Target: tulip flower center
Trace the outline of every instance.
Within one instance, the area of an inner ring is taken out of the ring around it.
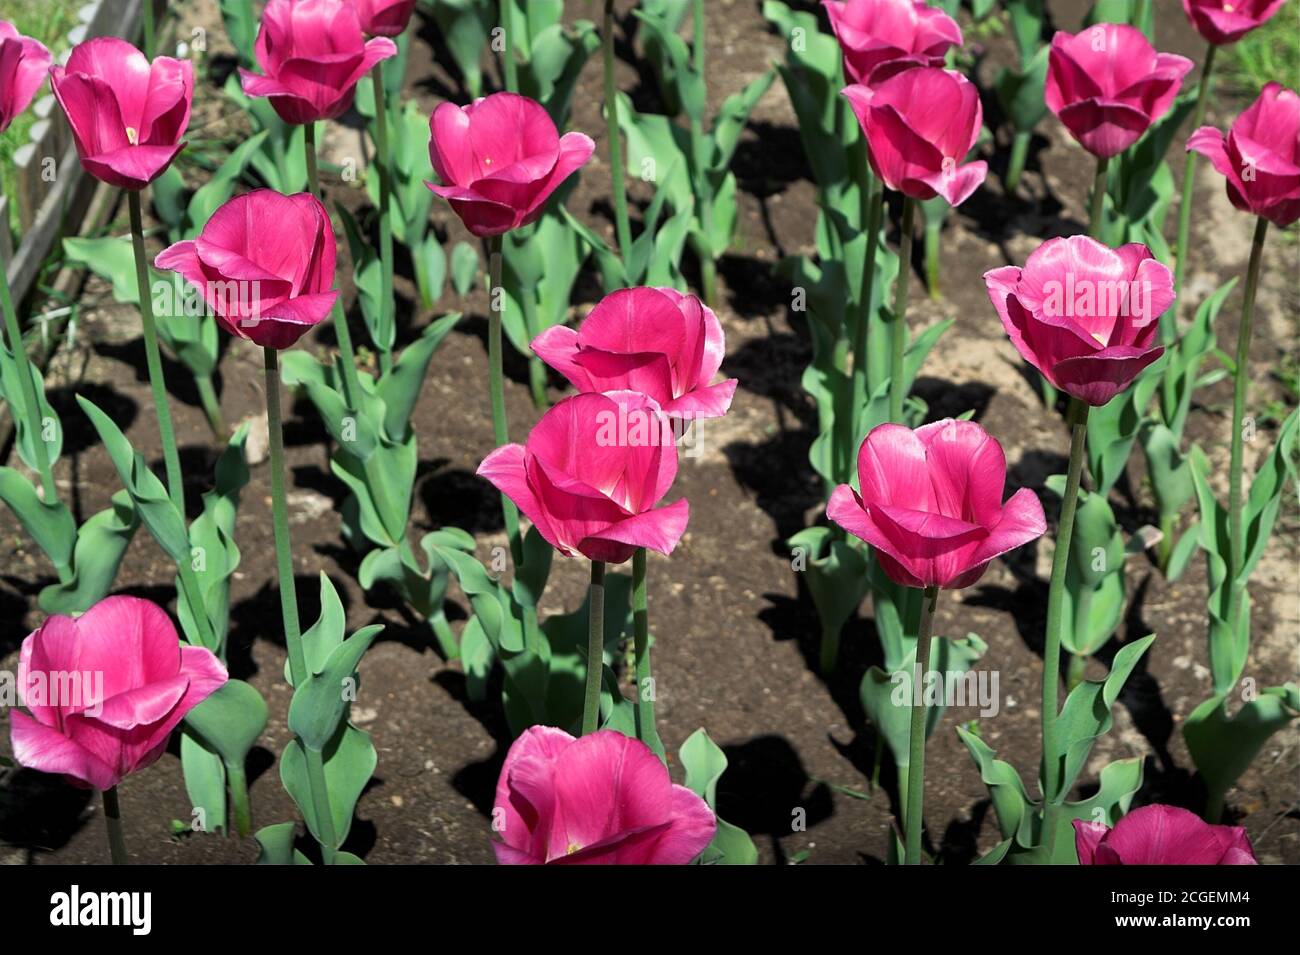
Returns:
[[[577,843],[570,843],[566,850],[566,855],[571,855],[581,850],[583,846]]]
[[[126,127],[125,132],[128,142],[132,145],[138,145],[138,133],[136,129],[132,127]]]

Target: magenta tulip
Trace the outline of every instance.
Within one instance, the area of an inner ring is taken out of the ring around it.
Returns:
[[[307,192],[287,197],[271,189],[259,189],[231,199],[213,213],[197,239],[178,242],[161,252],[154,261],[157,268],[176,272],[202,293],[203,300],[227,331],[264,347],[285,349],[329,315],[338,294],[334,290],[336,250],[335,235],[326,210],[319,200]]]
[[[544,539],[566,556],[581,554],[595,561],[621,563],[630,558],[636,548],[645,547],[668,555],[675,547],[688,524],[689,505],[685,498],[665,507],[655,507],[671,487],[678,468],[677,452],[669,422],[654,400],[634,391],[575,395],[556,404],[535,424],[524,446],[513,444],[495,449],[481,464],[477,472],[510,498],[535,526]]]
[[[397,37],[406,29],[415,8],[416,0],[349,0],[356,10],[363,32],[370,36]]]
[[[605,297],[588,315],[577,331],[565,326],[553,326],[532,341],[532,350],[583,393],[628,390],[642,392],[655,400],[666,415],[679,418],[710,418],[723,416],[729,408],[738,381],[733,379],[711,384],[725,354],[723,330],[714,312],[693,295],[685,295],[674,289],[641,287],[616,291]]]
[[[963,203],[984,180],[988,165],[982,161],[963,163],[977,140],[982,126],[982,109],[976,87],[960,73],[937,68],[917,67],[897,74],[875,86],[855,85],[843,89],[866,136],[871,167],[886,186],[916,200],[927,200],[941,194],[953,207]]]
[[[1209,824],[1193,813],[1181,808],[1158,804],[1143,807],[1127,814],[1112,828],[1092,821],[1074,820],[1077,853],[1081,865],[1253,865],[1258,864],[1244,827]]]
[[[1128,244],[1114,250],[1087,236],[1049,239],[1030,255],[1023,269],[1011,266],[991,270],[984,275],[989,296],[1013,344],[1023,357],[1059,389],[1092,406],[1102,406],[1130,385],[1139,372],[1160,357],[1164,347],[1154,344],[1160,316],[1175,300],[1170,270],[1154,258],[1145,244]]]
[[[223,665],[207,648],[182,645],[170,618],[159,606],[140,598],[119,596],[104,598],[77,619],[55,614],[23,641],[19,667],[19,685],[30,717],[16,710],[10,712],[13,757],[21,766],[63,776],[76,784],[107,791],[129,775],[154,763],[164,751],[170,734],[186,714],[224,684],[229,679]]]
[[[357,82],[378,62],[396,55],[397,49],[392,40],[382,36],[366,41],[356,7],[344,0],[269,0],[264,10],[254,52],[265,76],[240,68],[241,87],[248,96],[267,97],[279,116],[287,123],[302,124],[340,117],[352,104]]]
[[[1045,90],[1046,104],[1084,148],[1098,158],[1110,158],[1128,148],[1168,111],[1178,93],[1183,78],[1194,66],[1186,57],[1156,51],[1138,29],[1124,24],[1102,23],[1072,35],[1059,30],[1052,39]]]
[[[941,10],[918,0],[823,0],[834,33],[843,51],[845,72],[854,83],[873,85],[914,66],[942,67],[947,50],[962,43],[962,34],[954,20]]]
[[[0,132],[6,130],[15,118],[26,109],[49,72],[51,57],[48,49],[37,40],[20,35],[12,23],[0,19]]]
[[[1235,119],[1226,136],[1212,127],[1201,127],[1191,135],[1186,146],[1208,157],[1216,170],[1225,176],[1228,197],[1236,208],[1265,218],[1283,228],[1300,219],[1300,95],[1271,81],[1251,105]]]
[[[431,118],[430,160],[442,184],[428,183],[430,189],[447,200],[472,234],[481,237],[495,236],[531,223],[540,216],[547,199],[565,179],[589,160],[595,143],[583,133],[570,132],[561,137],[546,110],[531,98],[504,92],[482,97],[464,108],[448,102],[438,105]]]
[[[1286,0],[1183,0],[1183,8],[1192,25],[1207,42],[1219,45],[1233,43],[1271,18]]]
[[[858,458],[859,492],[844,484],[835,489],[827,507],[827,516],[842,528],[872,545],[882,568],[893,582],[906,587],[958,589],[976,584],[992,560],[1041,536],[1047,530],[1042,505],[1030,489],[1021,489],[1002,502],[1007,467],[1001,445],[976,423],[946,419],[913,430],[899,424],[882,424],[871,431],[861,446]]]
[[[492,823],[502,840],[492,842],[499,864],[578,864],[679,865],[691,862],[709,845],[716,831],[716,818],[703,799],[687,788],[673,783],[665,766],[644,743],[613,730],[602,730],[577,738],[554,727],[532,726],[511,745],[497,783]]]
[[[69,122],[83,169],[101,182],[137,192],[162,174],[185,145],[181,140],[188,125],[193,91],[193,63],[160,56],[150,63],[140,51],[126,41],[112,37],[98,37],[75,46],[65,66],[51,67],[52,89]]]

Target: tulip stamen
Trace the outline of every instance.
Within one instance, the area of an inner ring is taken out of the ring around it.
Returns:
[[[132,127],[126,127],[125,132],[128,142],[132,145],[138,145],[138,133],[136,129]]]

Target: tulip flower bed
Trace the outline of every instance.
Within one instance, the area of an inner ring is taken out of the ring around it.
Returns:
[[[913,3],[903,0],[599,3],[271,0],[264,4],[174,4],[175,36],[205,39],[149,61],[124,41],[96,41],[47,72],[89,174],[123,192],[108,234],[67,239],[59,263],[88,271],[78,300],[21,302],[5,334],[62,305],[75,313],[43,375],[6,350],[0,385],[14,433],[1,474],[0,673],[24,692],[1,707],[0,840],[14,861],[253,862],[1228,864],[1300,862],[1298,693],[1296,223],[1300,207],[1300,80],[1202,93],[1202,70],[1228,70],[1240,38],[1298,3]],[[34,688],[84,670],[101,707],[42,701]],[[29,49],[34,67],[0,92],[4,123],[47,63]]]

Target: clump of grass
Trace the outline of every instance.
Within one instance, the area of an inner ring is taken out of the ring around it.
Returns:
[[[1224,91],[1250,100],[1254,98],[1265,83],[1275,80],[1292,89],[1300,85],[1300,0],[1290,0],[1265,24],[1225,50],[1223,70],[1215,69]]]
[[[35,3],[30,0],[0,0],[0,19],[12,22],[21,34],[38,40],[47,46],[56,59],[65,47],[67,34],[76,23],[75,14],[79,0],[45,0]],[[3,178],[4,195],[14,196],[15,177],[12,160],[14,152],[28,140],[28,134],[34,119],[29,109],[16,118],[10,127],[0,137],[0,174]],[[14,203],[10,209],[10,223],[13,228],[17,226],[17,209]],[[48,90],[48,86],[38,93],[38,97]]]

